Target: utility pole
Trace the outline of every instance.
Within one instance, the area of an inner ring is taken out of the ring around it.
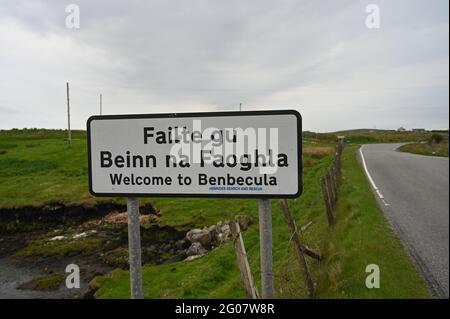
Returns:
[[[243,110],[242,109],[242,103],[240,103],[239,107],[239,111]]]
[[[66,82],[66,86],[67,102],[67,106],[68,124],[68,144],[70,148],[72,145],[71,131],[70,122],[70,107],[69,90],[69,82]]]
[[[102,94],[100,94],[100,115],[102,115]]]

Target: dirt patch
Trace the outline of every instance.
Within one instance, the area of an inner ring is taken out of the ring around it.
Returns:
[[[26,206],[18,208],[0,208],[0,233],[8,234],[9,233],[29,231],[50,228],[56,228],[62,225],[66,226],[71,224],[76,225],[88,221],[102,218],[112,212],[122,212],[126,211],[126,205],[122,205],[113,203],[100,203],[94,206],[88,206],[66,205],[56,202],[52,202],[40,207],[32,206]],[[151,204],[147,203],[139,208],[142,215],[152,214],[158,214]]]
[[[128,222],[128,213],[126,212],[111,212],[103,218],[98,220],[92,220],[85,223],[86,226],[90,225],[94,225],[98,226],[104,224],[127,224]],[[140,218],[140,223],[142,224],[151,223],[155,223],[159,222],[159,216],[155,214],[150,214],[142,215],[141,213]]]

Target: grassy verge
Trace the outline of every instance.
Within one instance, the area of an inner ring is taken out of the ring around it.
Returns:
[[[405,152],[422,155],[432,156],[449,157],[449,144],[447,140],[446,142],[427,144],[429,143],[413,143],[402,145],[399,149],[400,151]]]
[[[324,252],[328,256],[324,272],[319,276],[321,285],[320,292],[322,297],[343,298],[423,298],[431,297],[424,281],[415,268],[399,240],[393,233],[390,226],[380,210],[372,193],[366,177],[357,160],[356,152],[359,146],[351,146],[346,149],[343,156],[343,171],[337,215],[338,220],[336,225],[329,235],[329,240]],[[367,275],[365,269],[368,264],[377,264],[380,269],[381,284],[379,289],[367,289],[365,285],[365,279]]]

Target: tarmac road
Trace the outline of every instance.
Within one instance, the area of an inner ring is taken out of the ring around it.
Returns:
[[[441,298],[449,298],[449,158],[443,158],[410,154],[397,151],[398,147],[403,144],[371,144],[363,146],[360,150],[367,175],[373,186],[385,215],[388,219],[409,251],[427,281],[435,296]]]

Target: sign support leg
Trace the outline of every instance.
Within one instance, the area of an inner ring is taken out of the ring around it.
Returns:
[[[259,220],[260,242],[261,271],[262,299],[274,299],[274,279],[273,268],[272,245],[272,223],[271,208],[270,199],[259,199]]]
[[[142,282],[142,275],[141,252],[140,230],[139,209],[139,199],[134,197],[128,197],[127,200],[128,224],[129,257],[130,273],[131,297],[133,299],[143,299]]]

